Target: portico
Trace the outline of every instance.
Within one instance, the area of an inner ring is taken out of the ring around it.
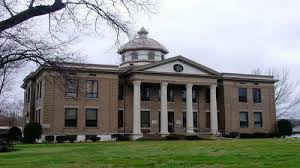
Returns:
[[[182,102],[182,105],[185,105],[186,120],[186,124],[185,133],[188,134],[195,134],[194,129],[194,124],[193,113],[195,110],[193,106],[193,86],[202,86],[209,87],[210,89],[210,130],[211,134],[217,135],[218,131],[217,110],[216,84],[216,80],[212,80],[212,83],[208,85],[205,81],[199,82],[199,80],[192,82],[182,82],[180,77],[177,78],[180,80],[165,80],[157,81],[160,86],[160,127],[160,135],[167,135],[171,132],[168,131],[168,111],[169,113],[168,104],[168,97],[167,99],[168,91],[168,86],[171,84],[177,84],[177,86],[184,86],[186,95],[185,98],[185,102]],[[133,97],[134,98],[133,103],[133,133],[137,135],[142,134],[141,127],[141,84],[144,82],[149,82],[146,77],[145,79],[136,79],[132,81],[133,86],[134,90]],[[153,84],[156,81],[152,81]],[[179,102],[174,102],[177,103]]]

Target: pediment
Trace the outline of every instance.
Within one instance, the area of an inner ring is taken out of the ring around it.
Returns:
[[[165,60],[158,63],[148,65],[142,68],[138,69],[140,71],[150,72],[161,73],[165,73],[184,74],[203,75],[218,75],[219,73],[203,65],[197,63],[193,61],[181,56],[177,56],[177,57],[170,58]]]

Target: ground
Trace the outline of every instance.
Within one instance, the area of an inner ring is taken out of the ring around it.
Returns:
[[[49,144],[16,145],[16,151],[8,153],[0,153],[0,168],[29,168],[33,167],[40,168],[89,168],[140,167],[157,167],[161,168],[165,167],[170,168],[180,167],[211,168],[224,168],[231,167],[235,168],[272,167],[296,167],[300,165],[300,140],[292,139],[244,139],[239,140],[214,140],[206,141],[202,140],[198,141],[144,141],[112,142],[84,143]]]

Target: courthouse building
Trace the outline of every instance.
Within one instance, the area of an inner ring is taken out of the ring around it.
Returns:
[[[40,123],[43,127],[43,135],[76,135],[81,139],[88,135],[108,136],[119,133],[129,134],[134,136],[180,134],[213,134],[236,132],[245,133],[255,133],[259,132],[268,133],[273,132],[275,128],[275,118],[274,85],[275,81],[272,76],[255,75],[234,73],[222,73],[182,56],[167,57],[168,51],[165,47],[155,40],[148,37],[148,33],[143,27],[133,39],[121,47],[118,51],[122,61],[119,65],[88,64],[78,63],[62,63],[64,70],[63,77],[51,68],[41,67],[26,77],[22,86],[25,91],[24,113],[28,121]]]

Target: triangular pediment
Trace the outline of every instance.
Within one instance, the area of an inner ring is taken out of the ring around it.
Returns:
[[[203,65],[197,63],[193,61],[182,56],[176,56],[178,57],[173,57],[157,63],[147,65],[143,67],[136,69],[139,71],[151,72],[162,73],[172,73],[185,74],[204,75],[218,75],[219,73]]]

